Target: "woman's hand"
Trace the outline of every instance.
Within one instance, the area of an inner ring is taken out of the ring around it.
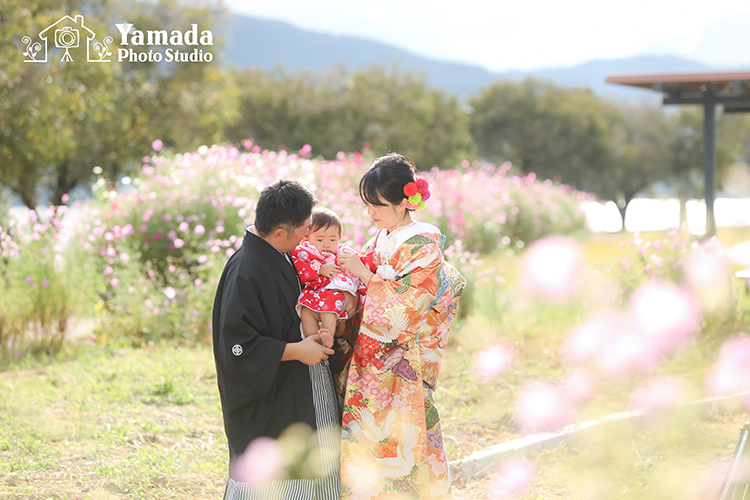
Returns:
[[[343,252],[337,257],[336,262],[340,267],[342,269],[348,270],[351,274],[359,278],[364,283],[368,283],[371,278],[374,274],[363,264],[357,254],[348,252]]]

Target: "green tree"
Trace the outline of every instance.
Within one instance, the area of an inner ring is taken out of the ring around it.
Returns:
[[[340,151],[359,150],[367,141],[375,154],[398,151],[411,156],[420,168],[449,167],[473,155],[474,145],[468,129],[468,118],[457,98],[437,89],[428,89],[422,76],[395,68],[389,72],[379,66],[349,74],[340,66],[324,73],[303,72],[291,74],[280,68],[269,73],[256,69],[249,69],[239,72],[236,78],[241,88],[241,119],[228,130],[228,138],[233,141],[251,138],[265,146],[273,148],[282,145],[294,150],[310,143],[314,152],[331,159]]]
[[[677,139],[677,129],[674,125],[674,120],[659,106],[644,104],[623,104],[619,113],[610,116],[610,132],[608,144],[609,158],[603,169],[601,176],[603,181],[600,190],[601,195],[616,202],[624,223],[625,214],[627,207],[634,197],[656,182],[667,180],[674,175],[674,149]]]
[[[471,132],[476,142],[479,156],[497,163],[508,161],[523,172],[535,172],[539,177],[552,179],[594,192],[601,192],[602,181],[599,177],[608,159],[607,142],[609,126],[606,115],[612,113],[611,107],[586,90],[562,88],[553,84],[532,79],[527,79],[521,82],[500,81],[483,89],[479,96],[472,97],[469,102],[474,111],[471,117]]]
[[[41,187],[52,191],[52,203],[59,204],[63,195],[78,185],[89,182],[93,166],[100,166],[114,183],[121,173],[128,173],[138,166],[137,160],[149,153],[151,140],[158,138],[174,148],[191,148],[205,142],[218,142],[223,136],[224,127],[236,116],[235,100],[237,93],[233,81],[220,71],[217,64],[181,64],[116,62],[116,47],[111,47],[114,62],[97,64],[80,61],[64,63],[53,52],[47,63],[23,63],[23,36],[32,35],[65,15],[86,14],[86,26],[98,33],[112,33],[119,42],[119,34],[110,23],[122,18],[144,31],[150,29],[187,30],[192,22],[200,23],[201,29],[208,29],[219,12],[209,7],[187,6],[171,0],[162,0],[158,3],[108,1],[55,3],[42,1],[4,0],[0,24],[0,108],[0,183],[18,194],[28,207],[36,206]],[[149,47],[133,47],[138,52]]]

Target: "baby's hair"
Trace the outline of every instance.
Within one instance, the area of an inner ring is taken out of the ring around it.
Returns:
[[[340,219],[336,213],[329,209],[325,208],[317,208],[313,210],[312,215],[311,223],[309,228],[309,232],[313,232],[322,229],[326,229],[331,226],[337,227],[340,236],[342,231],[342,227]]]

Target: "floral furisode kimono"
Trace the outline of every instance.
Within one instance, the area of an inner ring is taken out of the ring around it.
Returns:
[[[425,223],[411,223],[388,234],[383,229],[363,248],[365,254],[373,248],[397,272],[393,280],[376,275],[369,281],[360,320],[358,335],[346,368],[338,380],[344,397],[343,414],[341,478],[341,499],[433,499],[443,497],[450,490],[450,474],[438,412],[433,395],[459,298],[467,283],[454,267],[444,261],[441,251],[445,238],[436,227]]]

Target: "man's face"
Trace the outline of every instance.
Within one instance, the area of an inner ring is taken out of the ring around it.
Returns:
[[[285,248],[279,248],[279,250],[285,253],[290,252],[296,248],[299,244],[304,236],[311,222],[311,218],[309,216],[304,223],[300,226],[296,228],[293,232],[286,232],[286,238],[281,243]]]

